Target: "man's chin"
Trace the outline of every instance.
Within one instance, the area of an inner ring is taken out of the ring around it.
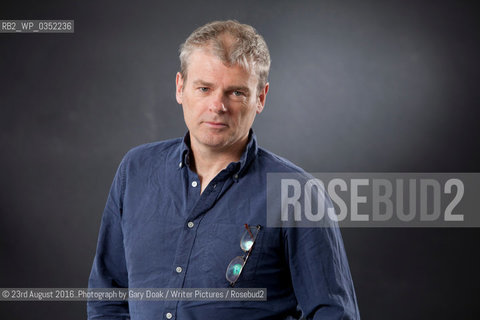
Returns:
[[[228,140],[226,137],[218,135],[205,135],[196,140],[199,142],[199,143],[207,147],[209,147],[213,149],[220,149],[224,147],[228,144]]]

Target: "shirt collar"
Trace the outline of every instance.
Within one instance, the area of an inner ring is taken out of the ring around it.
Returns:
[[[181,168],[185,166],[188,166],[189,162],[189,154],[191,153],[190,146],[190,138],[189,131],[187,131],[180,145],[180,159],[179,167]]]
[[[258,148],[256,136],[252,129],[250,129],[249,134],[249,139],[246,148],[241,157],[239,161],[231,163],[227,166],[227,170],[231,170],[234,175],[235,173],[235,179],[237,179],[243,174],[250,163],[256,157],[258,152]],[[184,137],[180,146],[180,158],[179,167],[181,168],[189,165],[189,160],[191,152],[190,143],[190,136],[188,130]]]

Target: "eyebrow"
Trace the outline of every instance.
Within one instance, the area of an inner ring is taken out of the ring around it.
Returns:
[[[199,86],[212,87],[215,85],[212,83],[211,83],[201,80],[195,80],[194,82],[193,80],[193,85],[195,86]]]

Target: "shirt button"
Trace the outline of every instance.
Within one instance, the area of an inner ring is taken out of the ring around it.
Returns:
[[[238,177],[238,174],[235,174],[234,177],[234,179],[238,179],[239,175]]]
[[[181,273],[182,271],[182,269],[179,265],[177,268],[176,266],[176,271],[177,273]]]
[[[182,166],[182,162],[180,162],[178,166],[181,168]]]
[[[193,228],[194,227],[194,223],[190,221],[190,222],[187,223],[187,225],[189,228]]]
[[[172,313],[168,312],[169,313],[165,313],[167,314],[165,315],[167,319],[172,319],[173,316]]]
[[[195,181],[193,181],[191,185],[193,186],[191,187],[195,187],[199,184]]]

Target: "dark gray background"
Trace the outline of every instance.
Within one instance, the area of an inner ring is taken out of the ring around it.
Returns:
[[[0,287],[85,287],[94,253],[101,215],[111,181],[122,155],[132,147],[142,143],[180,136],[185,132],[181,111],[174,98],[174,77],[178,67],[177,48],[194,28],[211,20],[231,18],[254,25],[266,39],[272,55],[271,86],[264,112],[258,117],[254,126],[261,145],[311,171],[384,172],[478,172],[480,168],[478,112],[480,74],[479,15],[475,2],[447,1],[328,1],[306,2],[280,1],[224,1],[189,2],[77,1],[1,2],[0,19],[75,19],[75,34],[0,34]],[[480,316],[478,306],[480,279],[479,243],[480,229],[344,229],[343,234],[363,319],[474,319]],[[85,303],[61,303],[0,303],[0,319],[85,319]]]

